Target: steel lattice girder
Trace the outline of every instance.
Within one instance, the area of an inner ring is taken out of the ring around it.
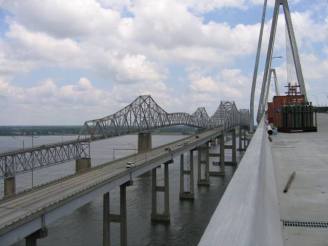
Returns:
[[[156,129],[157,128],[174,126],[179,125],[183,125],[203,129],[223,126],[228,129],[239,124],[239,112],[234,102],[221,102],[215,114],[210,119],[204,107],[199,108],[192,114],[180,112],[181,113],[168,113],[155,102],[151,96],[147,95],[140,96],[130,104],[119,111],[113,114],[100,119],[93,120],[85,122],[84,126],[79,137],[85,136],[89,136],[93,139],[110,137],[124,134]]]
[[[130,104],[114,114],[98,119],[85,122],[78,140],[48,145],[44,145],[33,148],[21,150],[0,154],[0,176],[10,177],[17,174],[44,167],[82,158],[90,158],[90,140],[99,139],[131,133],[133,133],[165,127],[182,125],[204,129],[223,127],[227,131],[241,124],[249,124],[249,116],[247,116],[248,110],[242,110],[239,112],[234,102],[226,101],[222,101],[213,116],[209,117],[205,108],[201,107],[196,110],[193,114],[183,113],[168,113],[157,104],[150,95],[140,96]]]
[[[0,176],[5,177],[11,177],[17,174],[37,169],[44,167],[69,161],[84,158],[90,158],[90,141],[70,141],[68,142],[58,143],[56,144],[44,145],[34,148],[25,149],[4,153],[0,155]]]

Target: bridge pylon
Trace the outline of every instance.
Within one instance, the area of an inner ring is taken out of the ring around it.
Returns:
[[[260,97],[258,109],[257,120],[258,124],[259,123],[265,111],[266,104],[268,100],[269,80],[272,62],[274,45],[275,39],[280,8],[282,6],[285,18],[287,30],[288,38],[290,43],[292,55],[296,73],[298,83],[300,87],[301,94],[304,95],[305,101],[307,101],[307,96],[306,91],[299,54],[296,40],[293,26],[289,7],[288,0],[276,0],[275,3],[273,16],[272,20],[270,36],[269,41],[264,72]],[[252,97],[251,100],[255,100]]]

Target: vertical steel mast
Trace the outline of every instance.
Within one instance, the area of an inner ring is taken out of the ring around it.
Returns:
[[[292,51],[293,59],[297,76],[298,83],[300,87],[301,93],[305,97],[305,101],[307,101],[307,98],[305,85],[301,65],[297,45],[293,27],[289,7],[287,0],[276,0],[275,3],[269,42],[264,73],[259,104],[258,108],[257,121],[258,122],[260,121],[265,111],[265,106],[268,100],[267,95],[268,88],[269,84],[268,80],[269,78],[269,74],[271,67],[272,58],[275,38],[276,34],[277,24],[280,6],[282,5],[283,7],[287,29],[289,39]]]
[[[263,10],[262,15],[261,27],[260,29],[258,45],[257,50],[256,59],[253,76],[252,87],[251,91],[250,110],[250,132],[253,132],[254,130],[254,99],[256,86],[258,70],[260,57],[262,42],[263,33],[265,20],[267,4],[267,0],[264,0]]]

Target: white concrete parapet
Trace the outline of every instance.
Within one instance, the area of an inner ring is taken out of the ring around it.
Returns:
[[[280,220],[279,208],[276,187],[276,183],[270,145],[265,127],[264,120],[262,120],[242,160],[213,215],[199,243],[200,246],[210,246],[214,245],[227,246],[283,246],[282,231],[282,226]]]

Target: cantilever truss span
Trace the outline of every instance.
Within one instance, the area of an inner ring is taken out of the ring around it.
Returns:
[[[91,137],[92,139],[103,138],[144,131],[148,131],[159,128],[175,126],[181,125],[204,129],[210,128],[223,127],[226,129],[239,125],[239,112],[234,102],[221,102],[215,114],[211,118],[203,107],[199,108],[192,114],[180,112],[181,113],[168,113],[155,102],[151,96],[147,95],[139,96],[139,97],[130,104],[119,111],[113,114],[100,119],[91,120],[86,122],[81,132],[80,136],[87,135]]]
[[[90,145],[89,141],[80,141],[74,140],[76,141],[70,141],[46,145],[42,145],[37,147],[18,150],[0,154],[0,177],[12,177],[18,174],[37,169],[66,162],[83,158],[90,158]]]
[[[211,118],[203,107],[197,109],[193,114],[183,113],[168,113],[163,109],[153,100],[151,96],[140,96],[130,104],[112,115],[103,118],[85,122],[78,140],[39,146],[33,148],[18,150],[0,154],[0,177],[12,177],[17,174],[73,160],[84,158],[90,158],[90,141],[100,139],[131,133],[153,130],[159,128],[182,125],[203,129],[220,128],[227,131],[239,125],[246,126],[249,124],[249,110],[238,110],[234,102],[227,101],[221,102],[214,115]]]

